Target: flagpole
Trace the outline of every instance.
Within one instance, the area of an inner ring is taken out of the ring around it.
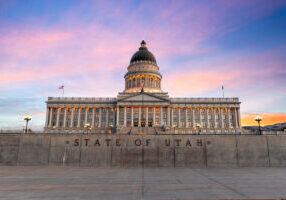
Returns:
[[[224,87],[222,85],[222,89],[223,97],[224,99]]]

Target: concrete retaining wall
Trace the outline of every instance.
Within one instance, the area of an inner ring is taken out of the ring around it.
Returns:
[[[286,167],[286,136],[233,135],[130,135],[55,135],[43,134],[41,135],[0,135],[0,165],[47,165],[70,166],[105,167],[251,167],[255,166],[262,167]]]

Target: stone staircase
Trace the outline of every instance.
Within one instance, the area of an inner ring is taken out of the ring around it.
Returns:
[[[121,127],[119,130],[119,134],[122,134],[129,135],[131,131],[131,127]]]
[[[156,129],[153,127],[132,127],[131,131],[131,135],[136,135],[140,134],[145,135],[153,135],[157,134]]]
[[[165,134],[169,131],[166,132],[163,127],[122,127],[119,129],[117,129],[117,133],[127,135],[152,135]]]

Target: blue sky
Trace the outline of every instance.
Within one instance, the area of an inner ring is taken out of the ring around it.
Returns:
[[[265,117],[265,124],[286,121],[286,53],[286,0],[256,0],[248,1],[244,0],[174,1],[77,1],[70,0],[54,1],[23,1],[12,0],[8,1],[0,1],[0,129],[21,129],[24,125],[23,114],[33,114],[31,124],[34,129],[40,129],[44,126],[46,102],[47,96],[61,96],[58,86],[65,84],[66,96],[115,97],[119,91],[123,91],[124,85],[123,77],[132,55],[137,50],[142,39],[146,41],[149,49],[155,56],[163,76],[162,87],[173,97],[221,97],[221,84],[225,87],[226,97],[238,97],[242,100],[241,109],[244,125],[252,124],[253,116],[260,114]]]

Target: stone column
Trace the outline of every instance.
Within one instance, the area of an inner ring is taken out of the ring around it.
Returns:
[[[134,113],[133,115],[134,109],[132,105],[131,108],[131,127],[134,127],[134,115],[133,117]]]
[[[50,107],[50,111],[49,122],[49,127],[52,127],[52,121],[53,113],[53,109],[54,108]]]
[[[102,107],[99,107],[99,122],[98,127],[101,127],[102,115]]]
[[[71,108],[72,113],[71,114],[71,122],[70,127],[73,127],[74,115],[74,108]]]
[[[138,127],[141,127],[141,108],[142,107],[138,106]]]
[[[198,116],[199,118],[199,123],[203,129],[202,123],[201,112],[201,110],[203,109],[199,108]]]
[[[148,106],[146,104],[146,109],[145,116],[146,114],[145,120],[146,118],[145,126],[148,127]]]
[[[181,111],[180,113],[181,109],[182,108],[178,107],[178,127],[181,127],[181,115],[180,117]]]
[[[216,118],[215,120],[216,112],[216,108],[214,108],[212,114],[213,119],[213,123],[214,129],[217,128],[216,125]]]
[[[95,120],[95,109],[96,108],[92,107],[92,122],[91,127],[94,128]]]
[[[56,123],[56,127],[59,127],[59,123],[60,113],[60,109],[62,109],[58,107],[57,112],[57,118]]]
[[[236,108],[239,110],[237,110],[238,120],[238,128],[241,128],[241,119],[240,112],[240,108]]]
[[[46,114],[45,128],[46,127],[48,127],[49,123],[49,115],[50,109],[47,105]]]
[[[171,126],[172,128],[174,124],[173,117],[173,107],[171,107]]]
[[[80,127],[81,115],[81,108],[79,106],[78,110],[79,108],[78,113],[78,122],[77,127],[79,128]]]
[[[117,106],[116,113],[117,114],[116,121],[116,126],[119,127],[119,106]]]
[[[219,123],[221,129],[225,128],[224,127],[223,118],[223,107],[221,107],[220,110]]]
[[[160,106],[160,124],[162,127],[163,123],[163,108],[164,107]]]
[[[116,110],[114,106],[113,109],[113,126],[116,127]]]
[[[186,105],[185,110],[185,127],[188,128],[188,109]]]
[[[227,122],[227,128],[230,128],[230,107],[228,107],[227,110],[226,118]]]
[[[64,120],[63,124],[64,122],[63,127],[66,127],[66,123],[67,113],[67,109],[69,108],[64,108]]]
[[[237,123],[237,108],[234,108],[234,120],[233,118],[234,124],[234,128],[238,128]]]
[[[195,114],[194,116],[194,109],[196,108],[192,108],[192,127],[195,128],[196,127],[195,122],[195,117],[194,119]]]
[[[170,126],[170,107],[168,105],[167,110],[167,125]]]
[[[154,105],[153,110],[153,127],[155,127],[156,121],[156,112],[155,111],[156,109]]]
[[[209,108],[207,108],[205,112],[205,115],[206,127],[208,130],[210,128],[209,123],[209,113],[208,112]]]
[[[109,108],[107,106],[106,111],[106,122],[105,127],[108,127],[109,121]]]
[[[88,116],[88,112],[89,108],[87,106],[85,109],[85,124],[83,125],[86,125],[88,121],[88,118],[87,120]]]
[[[124,107],[124,127],[127,127],[127,123],[126,110],[126,104]]]

